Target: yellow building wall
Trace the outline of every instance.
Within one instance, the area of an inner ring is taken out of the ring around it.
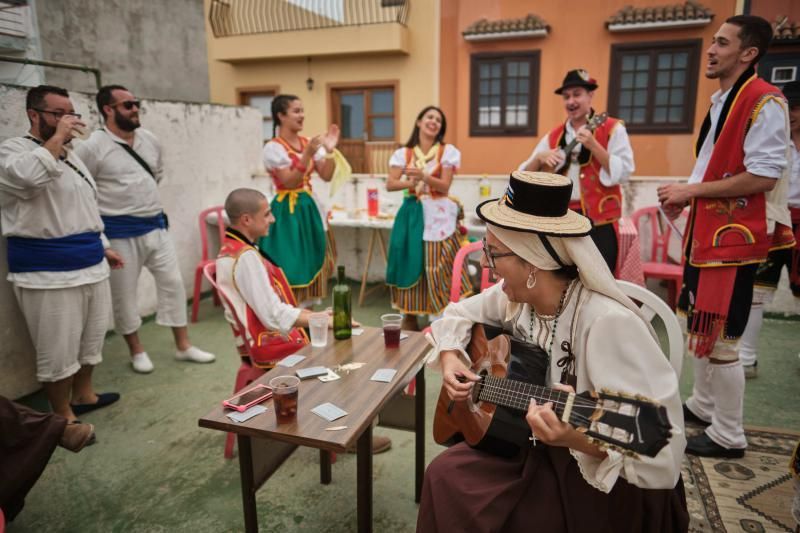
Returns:
[[[351,27],[336,28],[286,33],[281,38],[292,34],[303,37],[303,50],[316,51],[312,56],[310,68],[306,57],[262,60],[222,61],[215,59],[222,43],[226,57],[234,57],[229,39],[241,40],[236,37],[214,38],[207,21],[207,43],[209,62],[210,96],[212,103],[237,104],[237,90],[268,87],[275,87],[279,92],[295,94],[302,99],[305,110],[304,134],[310,136],[324,131],[331,120],[331,85],[396,81],[395,109],[397,141],[404,141],[410,134],[417,114],[424,106],[438,103],[438,64],[439,0],[414,1],[409,11],[405,44],[408,54],[387,52],[328,55],[328,50],[342,39],[351,39],[361,30]],[[306,79],[310,76],[314,81],[314,87],[310,92],[306,86]],[[241,58],[251,57],[253,52],[242,48]],[[205,14],[209,12],[210,0],[205,0]],[[362,48],[369,49],[369,42],[359,42]]]

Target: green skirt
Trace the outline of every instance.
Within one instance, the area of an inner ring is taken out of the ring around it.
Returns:
[[[279,202],[277,195],[270,204],[275,221],[270,228],[269,235],[260,239],[259,248],[271,258],[284,272],[291,287],[305,287],[313,283],[323,268],[326,251],[326,235],[317,205],[309,193],[299,192],[293,213],[290,209],[290,200],[288,196]]]
[[[386,282],[388,286],[404,289],[412,287],[419,282],[424,270],[424,247],[423,238],[424,224],[422,203],[415,196],[408,196],[404,201],[396,216],[390,238],[387,263]]]

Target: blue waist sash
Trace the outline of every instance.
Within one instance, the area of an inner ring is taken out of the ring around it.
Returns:
[[[110,216],[101,216],[105,226],[105,234],[110,239],[134,238],[158,229],[166,229],[168,226],[166,216],[163,212],[151,217],[140,217],[128,215]]]
[[[14,273],[46,271],[51,272],[58,272],[79,270],[93,266],[101,262],[104,258],[104,250],[99,232],[87,232],[58,238],[31,238],[12,236],[7,238],[8,246],[8,258],[9,272]]]

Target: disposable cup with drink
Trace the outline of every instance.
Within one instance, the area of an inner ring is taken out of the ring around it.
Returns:
[[[285,424],[290,423],[296,420],[297,412],[299,384],[301,380],[294,376],[279,376],[271,379],[269,384],[273,392],[273,400],[276,416],[277,424]]]
[[[401,325],[403,317],[399,314],[385,314],[381,316],[384,340],[386,348],[398,348],[400,343]]]
[[[327,343],[329,320],[329,315],[326,313],[313,313],[309,315],[309,326],[311,341],[311,345],[314,347],[325,347]]]

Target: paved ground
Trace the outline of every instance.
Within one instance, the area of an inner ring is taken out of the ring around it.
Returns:
[[[120,404],[83,417],[97,426],[98,443],[77,455],[58,448],[15,523],[9,529],[10,533],[55,531],[76,532],[208,532],[241,531],[243,527],[237,462],[223,459],[223,434],[198,428],[196,420],[231,392],[238,363],[228,327],[219,308],[213,308],[209,299],[202,301],[200,322],[191,328],[191,337],[198,346],[217,353],[217,362],[208,366],[174,362],[170,331],[148,322],[141,332],[157,370],[146,377],[131,372],[123,340],[116,336],[110,337],[105,350],[105,360],[95,373],[98,389],[122,392]],[[299,449],[257,495],[261,531],[300,531],[343,532],[355,530],[355,455],[341,455],[333,468],[333,484],[320,486],[316,450]],[[749,381],[745,415],[747,424],[800,429],[800,359],[800,322],[768,319],[765,323],[759,379]],[[414,531],[417,509],[413,501],[413,434],[379,428],[375,432],[391,436],[394,444],[392,451],[375,457],[374,514],[376,532]],[[368,325],[378,325],[380,313],[388,311],[388,294],[375,292],[365,307],[354,310],[357,319]],[[428,436],[440,381],[436,374],[428,373]],[[681,386],[684,394],[690,390],[691,364],[686,364]],[[442,449],[429,438],[425,455],[429,461]],[[42,394],[25,398],[27,404],[46,409]]]

